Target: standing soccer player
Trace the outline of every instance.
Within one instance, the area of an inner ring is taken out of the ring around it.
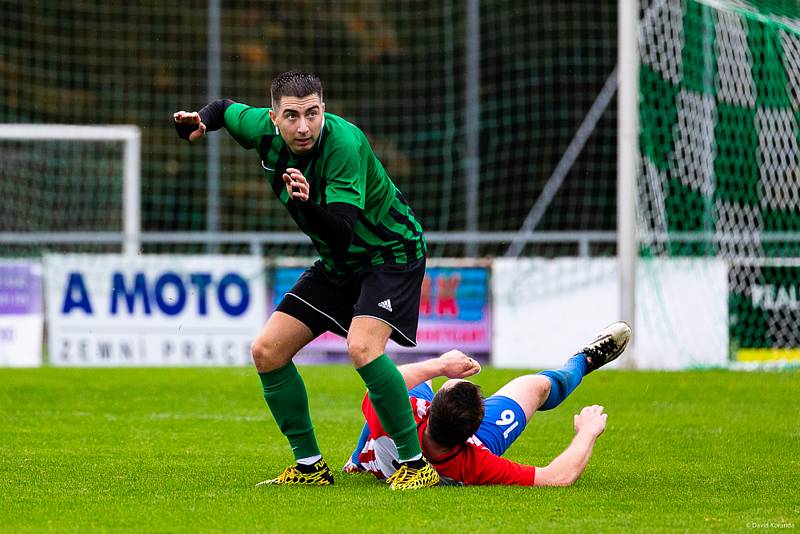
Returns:
[[[333,475],[323,459],[314,434],[305,385],[292,360],[297,352],[327,330],[346,337],[349,357],[365,383],[381,424],[397,445],[400,467],[389,481],[392,489],[414,489],[436,485],[440,478],[423,457],[403,377],[384,351],[389,338],[404,346],[415,346],[421,285],[425,270],[426,245],[420,225],[402,193],[393,184],[360,128],[335,115],[326,113],[321,82],[313,74],[291,71],[278,75],[271,84],[271,108],[257,108],[220,99],[195,112],[177,111],[173,117],[179,136],[192,142],[224,126],[242,147],[258,151],[268,184],[302,231],[309,236],[320,256],[281,301],[253,344],[252,356],[262,383],[265,400],[283,434],[289,441],[297,464],[287,467],[281,475],[260,484],[332,485]]]

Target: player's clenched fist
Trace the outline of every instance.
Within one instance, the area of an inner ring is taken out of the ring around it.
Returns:
[[[595,437],[602,434],[606,426],[607,414],[603,413],[604,407],[597,405],[584,407],[579,414],[574,416],[574,423],[575,431],[579,432],[583,431],[592,433]]]
[[[443,375],[449,378],[464,378],[476,374],[481,371],[481,366],[477,361],[458,350],[452,350],[438,357],[443,367]]]
[[[202,121],[200,115],[196,112],[179,111],[174,113],[173,118],[174,123],[179,136],[192,142],[194,142],[204,136],[206,132],[206,126]]]

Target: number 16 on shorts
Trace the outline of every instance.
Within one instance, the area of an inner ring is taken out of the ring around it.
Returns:
[[[501,427],[506,427],[503,431],[503,435],[505,439],[508,439],[509,434],[516,428],[519,426],[519,421],[515,420],[515,415],[513,411],[509,409],[501,411],[500,418],[494,423]]]

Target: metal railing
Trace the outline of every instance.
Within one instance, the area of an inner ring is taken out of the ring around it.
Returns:
[[[565,231],[531,232],[520,234],[515,231],[494,232],[427,232],[425,236],[428,244],[508,244],[516,239],[531,244],[575,244],[577,257],[591,257],[591,245],[617,243],[617,233],[612,231],[589,231],[583,232]],[[207,245],[236,244],[248,245],[252,254],[262,255],[264,245],[310,245],[310,240],[305,234],[298,232],[143,232],[138,236],[141,244],[203,244]],[[696,243],[700,242],[719,243],[784,243],[800,246],[800,232],[773,232],[763,233],[745,232],[722,234],[711,232],[680,232],[668,233],[640,234],[639,243]],[[0,245],[37,245],[60,244],[76,245],[87,244],[120,245],[121,249],[127,240],[124,232],[38,232],[32,233],[0,232]]]

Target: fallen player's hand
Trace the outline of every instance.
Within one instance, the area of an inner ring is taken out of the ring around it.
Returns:
[[[583,408],[579,414],[574,416],[574,427],[576,432],[588,432],[592,434],[596,437],[602,434],[606,427],[607,414],[603,413],[604,407],[597,405],[591,405]]]
[[[174,113],[173,118],[177,130],[182,137],[193,143],[204,136],[206,132],[206,126],[202,121],[200,115],[196,112],[179,111]],[[191,132],[186,135],[190,130]]]
[[[475,360],[459,350],[451,350],[438,357],[443,367],[442,374],[449,378],[463,378],[474,375],[480,372],[481,368],[480,364]]]

